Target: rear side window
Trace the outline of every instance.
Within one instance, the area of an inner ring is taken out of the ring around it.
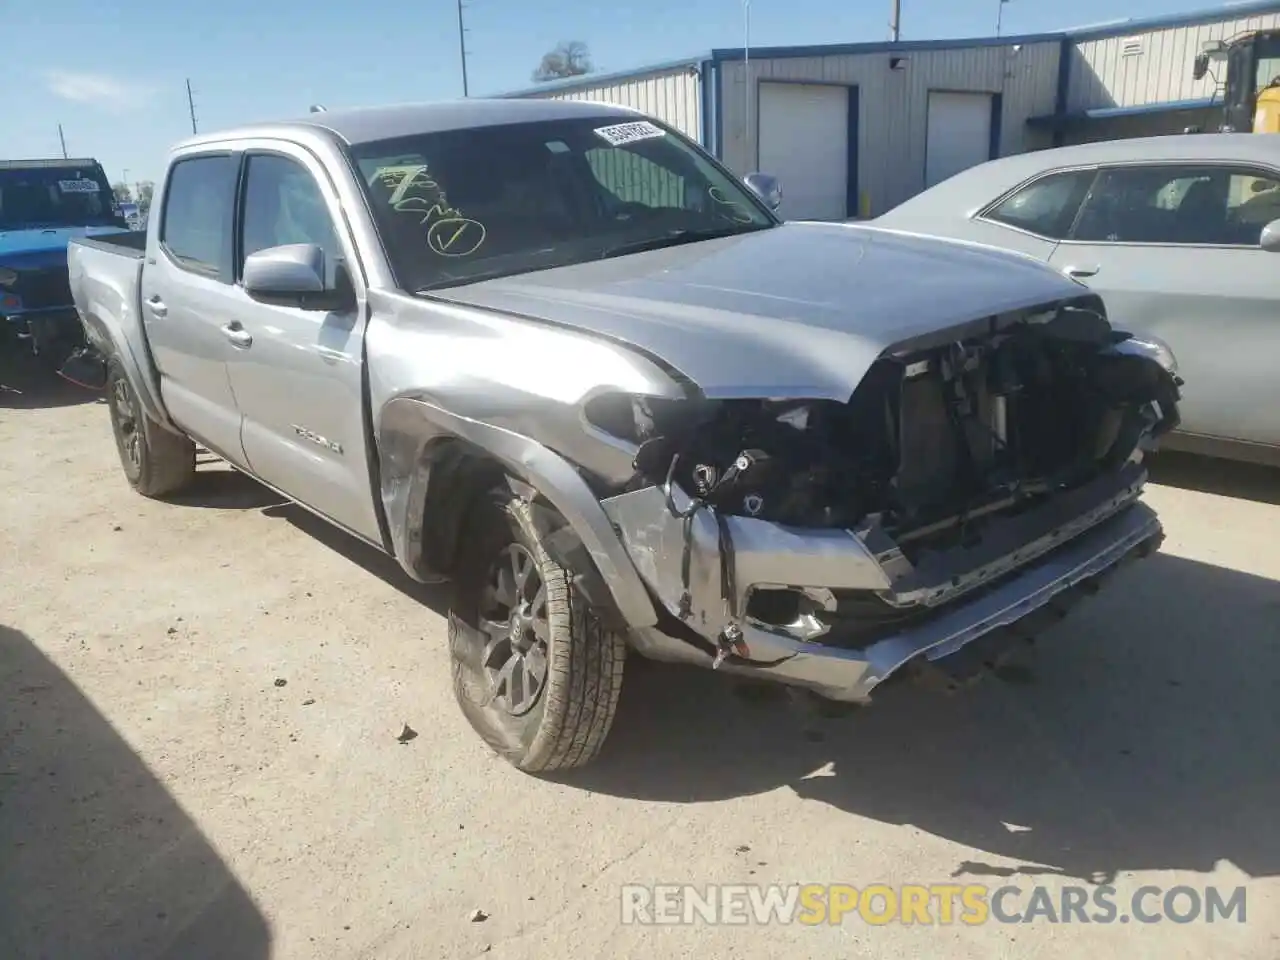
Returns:
[[[160,241],[165,252],[183,268],[213,277],[219,276],[221,265],[229,249],[230,212],[233,202],[233,159],[229,156],[209,156],[179,160],[172,168],[166,191]]]
[[[1095,176],[1095,171],[1090,169],[1062,172],[1039,178],[1019,189],[984,213],[983,218],[1017,228],[1050,239],[1062,239],[1067,236],[1082,202]]]
[[[1221,167],[1159,164],[1104,170],[1088,199],[1074,231],[1074,240],[1096,243],[1120,243],[1258,246],[1263,227],[1280,216],[1280,179],[1266,173]]]

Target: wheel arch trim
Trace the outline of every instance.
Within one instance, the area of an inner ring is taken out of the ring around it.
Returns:
[[[389,402],[380,413],[378,439],[381,496],[388,520],[396,559],[409,575],[420,580],[428,578],[422,568],[422,536],[433,468],[450,442],[462,442],[501,465],[508,474],[525,484],[563,517],[568,530],[581,544],[626,625],[632,629],[655,625],[658,616],[644,583],[594,494],[567,460],[535,440],[506,429],[455,414],[420,398],[400,397]]]

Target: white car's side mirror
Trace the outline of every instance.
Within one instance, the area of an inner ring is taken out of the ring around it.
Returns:
[[[1280,252],[1280,219],[1272,221],[1265,226],[1261,233],[1259,242],[1262,249],[1271,252]]]

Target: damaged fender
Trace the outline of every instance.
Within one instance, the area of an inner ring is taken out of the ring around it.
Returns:
[[[571,559],[579,546],[591,560],[600,579],[590,578],[598,591],[602,580],[618,613],[630,628],[652,627],[658,617],[639,574],[594,495],[577,471],[563,458],[538,442],[509,430],[453,414],[421,399],[399,398],[388,403],[382,414],[378,446],[381,459],[381,494],[397,559],[408,574],[422,581],[421,567],[423,518],[438,443],[456,437],[497,460],[512,475],[528,483],[527,496],[535,492],[556,509],[566,522],[550,538],[550,545],[562,559]]]

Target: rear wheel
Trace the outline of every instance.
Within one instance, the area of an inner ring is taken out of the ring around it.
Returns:
[[[450,649],[455,695],[466,719],[489,746],[517,767],[528,772],[547,772],[584,766],[598,754],[612,724],[620,694],[626,647],[624,636],[604,628],[572,584],[569,572],[550,558],[540,540],[529,504],[504,490],[480,506],[480,515],[467,525],[473,538],[463,547],[449,622]]]
[[[149,497],[160,497],[177,492],[189,483],[195,474],[195,446],[188,438],[175,434],[160,426],[147,416],[133,387],[119,361],[113,357],[108,364],[107,397],[114,435],[123,470],[130,485],[138,492]]]

